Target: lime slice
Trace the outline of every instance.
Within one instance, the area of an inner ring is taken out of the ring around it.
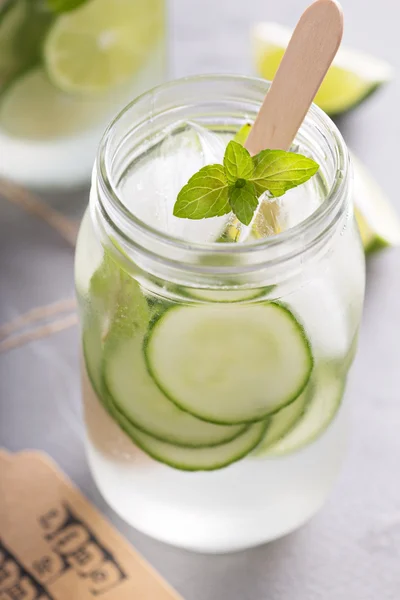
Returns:
[[[359,228],[365,252],[372,252],[388,246],[396,246],[400,245],[400,219],[377,183],[369,173],[363,164],[356,158],[352,154],[352,158],[354,169],[354,188],[355,210],[356,218]]]
[[[47,140],[76,134],[95,126],[108,113],[106,104],[102,102],[97,102],[93,99],[88,99],[65,94],[56,88],[49,80],[43,69],[37,68],[23,75],[9,86],[0,103],[0,129],[13,137],[35,140]]]
[[[344,112],[354,107],[360,103],[384,83],[392,79],[393,73],[392,67],[385,62],[356,51],[342,48],[338,53],[316,96],[315,101],[322,109],[330,115],[336,115]],[[289,41],[292,33],[290,29],[275,23],[263,22],[255,26],[252,33],[253,53],[257,71],[263,77],[269,80],[273,79]]]
[[[98,93],[123,83],[140,70],[151,52],[158,44],[163,32],[163,16],[164,0],[149,0],[137,2],[130,0],[91,0],[74,11],[61,15],[56,21],[50,31],[45,43],[44,56],[48,74],[55,85],[66,92],[88,94]]]

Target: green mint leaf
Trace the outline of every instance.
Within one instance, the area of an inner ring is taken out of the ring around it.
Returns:
[[[250,123],[247,123],[241,127],[237,132],[234,137],[233,140],[243,145],[244,145],[246,141],[252,126]]]
[[[250,179],[254,184],[258,196],[267,191],[274,197],[282,196],[286,191],[306,182],[318,171],[319,165],[313,160],[302,155],[281,150],[264,150],[253,157],[254,167],[254,171],[253,175]]]
[[[241,178],[236,184],[229,187],[229,200],[232,210],[238,219],[245,225],[249,225],[252,219],[254,212],[258,205],[258,199],[254,184]]]
[[[224,165],[213,165],[205,167],[193,176],[179,194],[174,207],[174,215],[183,218],[199,219],[227,214],[231,209],[243,224],[249,225],[258,205],[258,198],[267,190],[272,197],[280,197],[287,191],[309,180],[319,170],[319,165],[311,159],[299,154],[277,150],[264,150],[252,158],[244,146],[252,125],[248,123],[241,127],[227,147],[224,158]]]
[[[215,164],[206,166],[202,168],[190,178],[188,182],[179,193],[174,207],[173,214],[178,217],[182,218],[197,219],[208,218],[216,216],[221,216],[231,211],[228,194],[228,184],[223,165]]]
[[[226,177],[229,184],[234,184],[239,179],[249,179],[253,173],[254,169],[253,161],[248,151],[239,143],[233,140],[228,143],[224,157],[224,165]]]

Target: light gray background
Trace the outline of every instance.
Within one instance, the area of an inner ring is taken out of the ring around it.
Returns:
[[[219,557],[195,555],[163,545],[127,527],[102,500],[89,473],[84,455],[79,383],[77,328],[71,329],[0,355],[0,444],[14,451],[28,447],[44,449],[123,533],[187,600],[387,600],[398,600],[400,596],[400,407],[399,333],[400,329],[399,284],[400,251],[390,250],[369,259],[367,295],[358,356],[352,372],[348,393],[353,415],[353,435],[347,462],[333,494],[324,509],[307,525],[297,532],[275,543],[245,552]],[[265,19],[293,26],[306,3],[301,0],[175,0],[171,3],[172,67],[174,76],[203,72],[252,72],[249,44],[249,27],[252,21]],[[0,324],[34,306],[48,303],[73,294],[73,251],[49,227],[0,198]],[[370,168],[400,211],[398,185],[399,79],[340,122],[341,127],[350,146]],[[343,0],[346,20],[345,43],[385,58],[400,68],[400,6],[396,0]],[[83,189],[80,193],[49,195],[46,200],[73,217],[82,213],[88,193]]]

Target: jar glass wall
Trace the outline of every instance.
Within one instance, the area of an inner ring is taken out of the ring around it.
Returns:
[[[281,536],[301,525],[322,506],[333,484],[345,453],[347,405],[343,398],[347,374],[355,351],[364,295],[364,257],[353,215],[350,166],[346,146],[332,122],[316,106],[311,109],[294,143],[301,152],[313,156],[321,165],[319,178],[302,199],[311,209],[282,233],[242,243],[219,243],[187,230],[174,235],[158,220],[153,189],[160,144],[173,148],[173,140],[190,124],[228,139],[244,122],[253,120],[268,88],[267,82],[250,78],[212,76],[186,79],[157,88],[128,106],[110,126],[101,144],[94,172],[90,203],[80,230],[76,258],[76,285],[81,314],[83,349],[82,369],[88,455],[93,474],[104,497],[119,514],[137,528],[163,541],[199,551],[222,552],[249,547]],[[138,173],[142,174],[135,194],[130,184]],[[140,212],[139,195],[151,212]],[[186,162],[191,149],[185,148]]]
[[[1,158],[0,175],[26,185],[40,188],[73,187],[88,182],[98,143],[108,122],[128,102],[146,90],[163,82],[166,74],[166,0],[4,0],[0,5],[0,152]]]

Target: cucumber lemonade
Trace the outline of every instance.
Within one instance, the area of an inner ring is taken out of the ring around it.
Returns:
[[[272,540],[299,527],[323,505],[340,467],[346,446],[346,404],[343,400],[347,375],[355,350],[364,294],[364,257],[351,202],[348,152],[339,132],[327,116],[313,105],[301,128],[291,151],[317,161],[320,169],[304,183],[275,198],[267,194],[247,237],[241,237],[241,224],[229,209],[215,211],[213,218],[179,218],[175,204],[188,180],[207,165],[215,165],[207,172],[211,178],[220,177],[227,146],[244,124],[253,121],[269,85],[264,81],[249,78],[212,76],[186,79],[159,87],[131,103],[110,126],[102,141],[95,166],[89,206],[82,223],[76,253],[76,286],[82,323],[82,370],[88,458],[98,487],[110,505],[130,524],[161,540],[197,551],[218,552],[237,550]]]

